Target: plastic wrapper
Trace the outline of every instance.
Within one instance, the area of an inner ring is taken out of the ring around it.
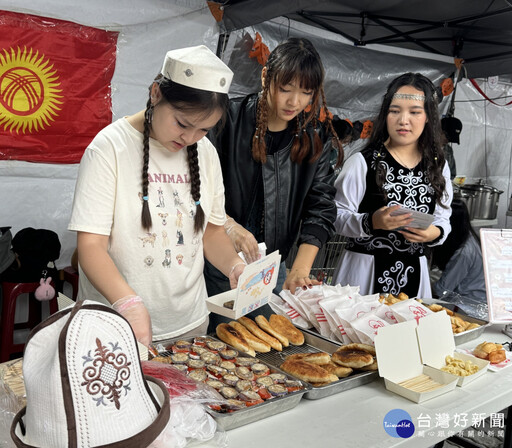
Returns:
[[[465,297],[455,292],[446,290],[442,293],[444,294],[438,298],[445,302],[451,303],[455,305],[463,312],[467,315],[471,317],[483,320],[489,320],[488,313],[488,306],[487,302],[482,302],[475,299],[469,297]]]
[[[206,411],[205,406],[220,407],[227,402],[216,390],[203,383],[199,383],[171,365],[150,361],[141,361],[142,369],[145,374],[161,380],[169,392],[171,413],[169,422],[165,429],[155,441],[151,444],[149,448],[180,448],[208,442],[208,446],[212,446],[222,448],[227,447],[227,436],[224,430],[220,429],[214,419]]]
[[[13,392],[8,385],[5,379],[5,374],[6,370],[0,370],[0,448],[16,448],[10,436],[10,428],[15,415],[23,406],[22,402]]]

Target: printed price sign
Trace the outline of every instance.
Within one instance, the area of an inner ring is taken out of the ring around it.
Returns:
[[[508,229],[492,229],[482,228],[480,232],[483,261],[489,316],[489,321],[493,323],[512,323],[512,230]]]

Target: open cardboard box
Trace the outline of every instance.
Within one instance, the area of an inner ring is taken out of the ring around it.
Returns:
[[[421,354],[423,363],[439,369],[446,365],[445,359],[447,355],[466,361],[470,361],[478,367],[478,371],[471,375],[467,376],[450,375],[458,379],[457,385],[462,387],[483,375],[488,369],[489,361],[481,359],[471,355],[455,352],[455,342],[449,316],[444,312],[439,312],[432,315],[438,317],[427,319],[421,319],[417,329],[418,339],[420,343]]]
[[[249,313],[268,303],[277,282],[281,257],[278,251],[272,253],[246,266],[246,267],[239,279],[237,288],[206,298],[207,306],[209,311],[219,314],[232,319],[236,319]],[[224,303],[234,299],[234,304],[233,309],[224,307]]]
[[[408,321],[380,328],[374,340],[379,368],[379,375],[384,378],[385,384],[387,389],[412,401],[420,403],[451,391],[456,387],[458,380],[452,375],[429,366],[423,366],[416,329],[417,325],[416,321]],[[423,374],[427,375],[442,386],[435,389],[423,392],[412,390],[399,384],[418,377]],[[421,321],[431,317],[425,316]]]
[[[441,395],[453,389],[458,385],[462,386],[483,375],[487,369],[488,362],[471,356],[455,352],[455,344],[449,317],[446,313],[441,311],[424,317],[415,321],[407,321],[379,329],[375,342],[380,377],[384,377],[386,388],[415,402],[419,403]],[[465,377],[458,376],[440,370],[445,364],[445,359],[447,355],[464,360],[469,359],[480,368],[475,374]],[[423,374],[427,375],[442,386],[424,392],[412,390],[399,384],[417,377]]]

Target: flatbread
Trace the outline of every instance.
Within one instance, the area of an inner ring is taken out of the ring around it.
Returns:
[[[258,338],[252,333],[242,324],[236,321],[232,321],[228,324],[238,331],[247,342],[252,349],[258,352],[263,353],[269,352],[271,349],[270,345]]]
[[[374,359],[372,355],[362,350],[352,349],[338,350],[332,354],[331,358],[334,363],[345,367],[356,368],[361,368],[369,365],[373,363]]]
[[[222,341],[240,351],[248,354],[255,357],[255,351],[251,348],[249,344],[239,332],[235,329],[226,323],[222,323],[216,326],[216,334]]]
[[[326,370],[330,373],[335,375],[339,378],[343,378],[349,376],[353,371],[353,369],[351,368],[338,365],[331,361],[327,364],[323,364],[319,366],[323,368]]]
[[[312,383],[320,383],[337,381],[338,377],[335,375],[328,372],[324,369],[317,365],[300,360],[295,360],[286,360],[281,364],[280,369],[301,380]]]
[[[300,360],[319,365],[324,364],[331,362],[331,358],[329,354],[324,352],[318,352],[316,353],[298,353],[287,356],[285,360]]]
[[[272,348],[278,351],[282,351],[283,348],[281,342],[276,338],[272,336],[263,330],[251,319],[245,316],[238,318],[238,321],[243,325],[253,334],[260,339],[267,343]]]
[[[293,324],[287,317],[280,315],[272,314],[269,319],[269,324],[273,329],[286,337],[292,345],[300,346],[304,344],[305,340],[304,334],[297,328]]]
[[[256,322],[260,328],[273,336],[280,341],[283,347],[289,347],[289,341],[286,336],[275,330],[270,324],[264,315],[259,315],[254,318]]]

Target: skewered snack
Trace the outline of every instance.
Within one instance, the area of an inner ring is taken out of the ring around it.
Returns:
[[[266,317],[262,315],[255,316],[255,320],[259,327],[279,340],[283,347],[289,347],[289,341],[286,336],[285,336],[278,331],[273,328],[270,324]]]
[[[243,316],[237,320],[250,331],[255,336],[260,339],[267,343],[272,348],[278,351],[282,351],[282,345],[280,341],[276,338],[264,331],[251,319],[247,317]]]
[[[437,389],[443,385],[435,381],[426,374],[422,374],[418,376],[402,382],[398,383],[401,386],[416,392],[429,392],[433,390]]]
[[[265,353],[270,351],[271,349],[270,345],[265,342],[257,337],[252,333],[242,324],[236,321],[232,321],[228,324],[241,334],[243,338],[247,341],[250,347],[254,350],[258,352]]]
[[[226,323],[220,323],[216,328],[216,333],[219,338],[224,342],[230,345],[239,351],[244,352],[252,356],[255,356],[255,353],[243,336],[234,328]]]
[[[280,365],[280,369],[304,381],[312,383],[330,383],[338,380],[337,376],[328,372],[324,369],[317,365],[300,360],[286,360]]]
[[[269,319],[269,323],[272,328],[276,331],[285,336],[292,345],[299,346],[304,344],[305,340],[304,334],[297,328],[293,324],[287,317],[280,315],[276,314],[272,314]]]
[[[490,364],[498,364],[506,359],[506,353],[501,344],[496,344],[489,342],[482,342],[473,350],[473,354],[477,357],[483,359],[489,360]]]

